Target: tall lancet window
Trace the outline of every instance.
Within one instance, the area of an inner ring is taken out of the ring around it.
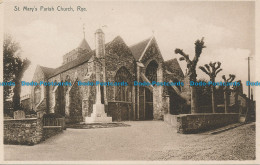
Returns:
[[[147,67],[146,70],[145,74],[147,78],[148,78],[151,83],[154,81],[157,81],[157,72],[158,66],[157,62],[153,60],[153,61],[150,62]]]

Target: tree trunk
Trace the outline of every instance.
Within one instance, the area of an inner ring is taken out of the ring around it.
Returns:
[[[212,113],[216,113],[216,109],[215,100],[215,89],[213,85],[211,86],[212,94]]]
[[[20,110],[21,106],[20,108],[20,98],[21,88],[21,84],[20,80],[15,80],[14,83],[15,81],[15,85],[13,89],[13,95],[14,93],[13,98],[13,107],[15,111],[18,110]]]
[[[227,93],[228,92],[224,91],[224,103],[225,109],[225,113],[228,113],[228,109],[227,100]]]
[[[192,114],[197,113],[199,113],[197,102],[196,93],[196,87],[195,86],[191,86],[191,112]]]

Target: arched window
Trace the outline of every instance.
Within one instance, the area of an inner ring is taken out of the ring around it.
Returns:
[[[37,104],[40,102],[41,98],[41,90],[40,86],[36,86],[34,90],[34,103]]]
[[[146,73],[145,74],[147,78],[148,78],[150,82],[155,81],[157,81],[157,70],[158,66],[157,62],[153,60],[154,61],[151,61],[148,65],[146,69]]]
[[[115,82],[127,82],[128,84],[128,86],[117,86],[116,89],[116,96],[115,100],[118,101],[126,101],[131,102],[132,100],[131,94],[132,90],[131,85],[132,87],[131,81],[131,77],[132,77],[128,70],[124,67],[123,67],[119,69],[116,74],[115,78]]]

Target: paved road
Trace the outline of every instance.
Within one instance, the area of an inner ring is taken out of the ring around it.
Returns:
[[[62,133],[51,138],[40,144],[33,146],[9,145],[4,145],[5,160],[25,160],[29,161],[46,160],[46,161],[53,160],[59,161],[70,160],[230,160],[255,159],[255,124],[253,123],[241,126],[231,130],[214,135],[201,135],[203,134],[189,135],[177,134],[175,129],[169,125],[161,121],[135,121],[131,122],[124,122],[132,126],[128,127],[103,128],[91,129],[68,129]]]

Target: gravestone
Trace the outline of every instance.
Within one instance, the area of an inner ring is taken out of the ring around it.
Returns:
[[[14,119],[25,119],[25,115],[24,111],[20,110],[16,111],[14,113]]]
[[[45,113],[44,111],[38,111],[37,114],[37,118],[40,119],[42,118]]]

